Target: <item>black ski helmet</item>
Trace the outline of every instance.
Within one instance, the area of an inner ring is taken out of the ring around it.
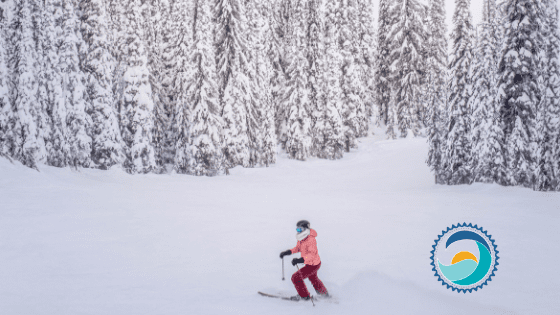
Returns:
[[[308,229],[310,228],[310,222],[306,220],[301,220],[297,222],[296,227],[302,227]]]

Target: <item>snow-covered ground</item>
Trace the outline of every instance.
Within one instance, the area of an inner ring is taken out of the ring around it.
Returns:
[[[130,176],[121,171],[73,170],[42,167],[40,173],[0,158],[0,314],[31,314],[336,314],[560,314],[560,194],[536,192],[524,188],[477,184],[469,186],[436,186],[426,164],[427,146],[425,138],[386,141],[374,136],[361,141],[360,148],[338,161],[314,160],[298,162],[281,155],[274,167],[257,169],[233,169],[230,176],[205,178],[177,175]],[[471,222],[487,229],[498,245],[500,264],[493,280],[479,292],[460,294],[444,288],[434,275],[430,265],[430,249],[441,230],[460,222]],[[295,293],[289,278],[296,269],[286,260],[286,281],[281,280],[280,252],[295,245],[295,222],[306,218],[318,232],[318,245],[323,264],[318,275],[340,303],[296,303],[260,297],[256,291]]]

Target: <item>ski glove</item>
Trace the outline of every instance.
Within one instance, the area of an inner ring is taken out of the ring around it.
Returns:
[[[294,266],[299,263],[304,263],[304,258],[294,258],[292,261],[292,265]]]
[[[284,258],[282,257],[290,255],[292,254],[291,250],[287,250],[285,251],[280,253],[280,258]]]

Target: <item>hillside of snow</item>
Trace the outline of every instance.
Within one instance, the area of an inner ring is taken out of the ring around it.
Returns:
[[[383,140],[378,136],[363,139],[359,149],[336,161],[313,159],[303,163],[279,155],[277,164],[268,168],[230,170],[232,175],[212,178],[175,175],[129,175],[119,170],[74,170],[43,167],[38,172],[0,158],[0,314],[24,314],[150,314],[545,314],[560,314],[560,231],[560,195],[497,185],[435,186],[433,177],[425,163],[428,147],[425,139]],[[488,231],[498,246],[500,259],[497,273],[483,290],[464,294],[450,291],[439,283],[430,267],[430,251],[439,232],[458,222],[478,224]],[[317,241],[322,262],[319,276],[339,304],[320,302],[314,307],[308,302],[297,303],[261,297],[256,291],[296,295],[289,276],[297,270],[289,263],[296,254],[285,259],[286,282],[281,280],[280,252],[296,245],[295,222],[306,218],[318,233]]]

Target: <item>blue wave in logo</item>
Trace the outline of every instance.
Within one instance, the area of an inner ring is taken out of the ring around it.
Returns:
[[[465,239],[477,241],[478,243],[482,244],[486,247],[489,252],[490,248],[486,241],[479,235],[476,233],[469,231],[460,231],[451,235],[448,239],[446,243],[446,248],[453,243],[460,240],[467,240]]]
[[[469,259],[447,266],[442,264],[438,261],[439,267],[442,273],[445,277],[451,281],[455,282],[457,280],[461,280],[466,278],[472,274],[476,269],[478,267],[478,263],[473,260]]]
[[[467,286],[476,283],[484,278],[490,269],[492,261],[491,255],[489,250],[483,245],[477,241],[477,244],[480,252],[480,256],[478,265],[472,274],[465,278],[460,280],[454,281],[453,282],[459,285],[463,285]]]

